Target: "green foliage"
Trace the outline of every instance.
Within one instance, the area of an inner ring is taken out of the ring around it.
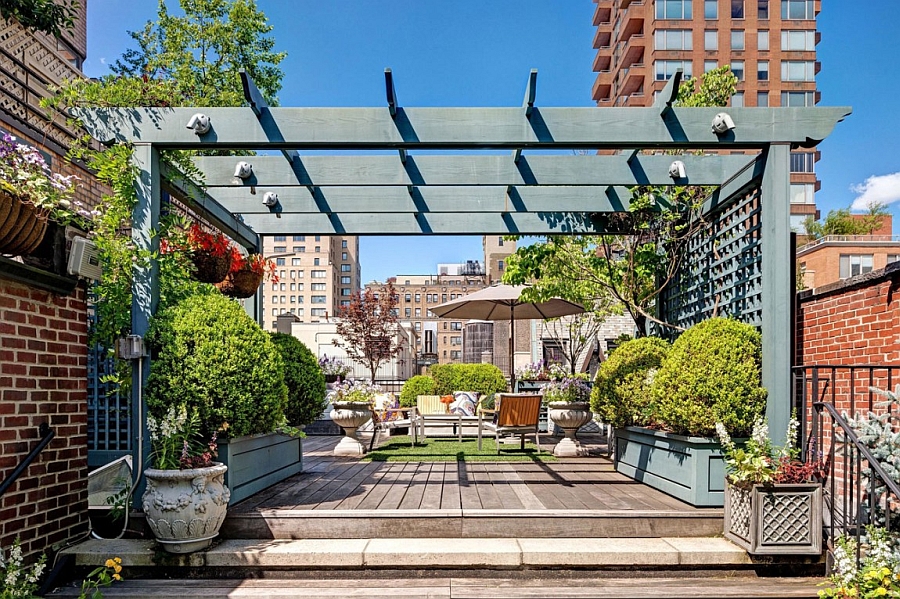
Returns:
[[[321,415],[326,405],[325,397],[326,391],[325,378],[313,353],[299,340],[291,335],[280,333],[272,333],[271,338],[284,362],[284,379],[288,389],[288,398],[285,414],[288,422],[295,427],[312,423]]]
[[[471,391],[478,392],[484,395],[506,391],[507,387],[507,382],[501,370],[492,364],[437,364],[430,367],[428,372],[435,381],[435,394],[444,395],[450,394],[456,391]]]
[[[11,18],[15,18],[25,29],[42,32],[54,37],[61,37],[64,30],[71,30],[74,25],[74,19],[80,6],[76,0],[0,0],[0,16],[8,22]]]
[[[731,71],[729,66],[725,65],[707,72],[698,79],[689,79],[682,82],[679,88],[675,105],[686,107],[699,107],[726,106],[736,91],[738,79]]]
[[[273,29],[263,12],[258,9],[254,0],[179,0],[182,16],[173,15],[168,11],[165,0],[160,0],[157,21],[147,22],[142,30],[129,33],[138,45],[138,49],[130,49],[110,68],[115,74],[129,78],[167,79],[175,82],[180,95],[190,99],[190,104],[196,106],[239,106],[245,104],[239,73],[240,68],[247,71],[270,105],[276,105],[283,74],[278,65],[286,56],[286,52],[274,52],[275,40],[267,36]]]
[[[197,409],[201,420],[201,434],[205,437],[225,426],[232,437],[270,432],[282,421],[288,392],[284,379],[284,366],[281,356],[267,334],[250,318],[239,304],[217,293],[191,296],[158,312],[151,325],[148,337],[153,353],[150,377],[145,393],[148,409],[158,418],[162,418],[172,405],[186,404],[188,410]]]
[[[714,435],[716,422],[721,422],[735,437],[745,437],[750,433],[754,423],[764,412],[767,392],[761,385],[761,335],[753,326],[724,318],[712,318],[690,328],[676,339],[668,356],[654,378],[652,392],[657,423],[676,433],[689,435],[710,436]]]
[[[400,407],[412,407],[416,405],[416,397],[419,395],[432,395],[436,394],[436,384],[434,378],[428,375],[415,375],[406,381],[401,389],[400,398]]]
[[[858,546],[856,536],[842,535],[835,540],[833,555],[833,566],[828,582],[831,586],[818,592],[820,598],[855,599],[873,599],[881,597],[900,598],[900,549],[897,537],[886,530],[869,524]],[[856,561],[859,555],[861,562]]]
[[[849,208],[830,210],[823,221],[818,221],[812,216],[808,216],[804,221],[804,227],[806,232],[811,238],[816,239],[831,235],[870,235],[882,226],[884,219],[889,213],[884,204],[874,203],[868,206],[868,211],[856,218],[851,214]]]
[[[644,337],[626,341],[618,347],[605,361],[600,364],[591,394],[591,407],[593,412],[600,414],[601,420],[619,428],[633,425],[642,426],[653,423],[653,408],[651,392],[651,385],[654,373],[660,368],[671,348],[665,340],[654,337]]]

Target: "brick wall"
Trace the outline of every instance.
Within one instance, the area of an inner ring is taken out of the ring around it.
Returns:
[[[5,480],[38,442],[40,423],[47,423],[57,435],[0,500],[0,546],[9,547],[17,535],[27,555],[46,551],[56,544],[87,531],[87,318],[83,288],[79,285],[70,296],[62,296],[3,278],[0,264],[0,480]]]

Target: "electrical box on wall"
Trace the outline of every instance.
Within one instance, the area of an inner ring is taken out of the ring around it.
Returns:
[[[89,239],[82,237],[76,237],[72,240],[72,244],[67,267],[68,273],[94,280],[99,280],[102,275],[102,269],[99,260],[99,251],[95,244]]]

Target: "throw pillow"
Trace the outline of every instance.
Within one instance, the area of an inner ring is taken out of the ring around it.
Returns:
[[[461,391],[457,391],[453,393],[454,401],[450,405],[450,413],[457,414],[464,416],[474,416],[478,398],[478,393],[474,392]]]

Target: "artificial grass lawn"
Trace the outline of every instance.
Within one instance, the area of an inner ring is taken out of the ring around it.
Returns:
[[[406,436],[392,438],[362,458],[369,461],[404,462],[527,462],[537,461],[541,462],[558,460],[552,454],[552,448],[539,452],[533,442],[526,442],[525,450],[520,450],[520,443],[517,436],[515,444],[501,444],[501,453],[497,454],[494,439],[483,438],[481,452],[477,447],[477,439],[464,439],[461,443],[456,439],[443,439],[427,438],[414,446]]]

